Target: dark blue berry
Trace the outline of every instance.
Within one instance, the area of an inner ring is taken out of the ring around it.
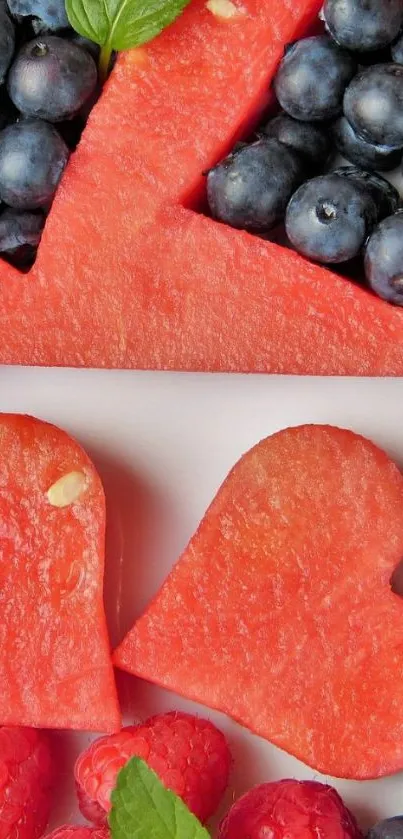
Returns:
[[[45,221],[45,216],[41,213],[35,213],[10,209],[6,209],[0,216],[0,251],[1,255],[18,268],[30,267],[35,257],[42,233]]]
[[[23,38],[22,41],[24,42],[30,40],[34,37],[36,38],[41,35],[51,34],[53,32],[49,28],[43,21],[38,18],[34,18],[30,19],[26,18],[28,19],[31,26],[33,33],[31,37]]]
[[[385,819],[375,824],[369,831],[367,835],[367,839],[403,839],[403,816],[393,816]]]
[[[357,256],[376,220],[376,208],[371,196],[352,181],[331,173],[311,180],[302,185],[292,197],[287,208],[286,217],[286,232],[291,243],[298,252],[311,259],[325,264],[346,262]]]
[[[399,64],[403,64],[403,34],[392,47],[392,55],[393,61]]]
[[[71,41],[55,36],[44,36],[25,45],[20,51],[11,68],[8,79],[9,96],[21,113],[28,116],[37,117],[53,122],[63,121],[76,115],[94,92],[97,82],[97,69],[94,61],[89,53]]]
[[[65,0],[7,0],[10,11],[15,17],[30,17],[39,19],[43,25],[48,29],[55,31],[69,26],[66,10]]]
[[[402,150],[392,148],[385,146],[372,144],[357,136],[353,128],[345,117],[341,117],[332,127],[332,134],[336,148],[346,159],[368,170],[391,171],[397,167],[402,157]]]
[[[263,138],[240,149],[223,160],[208,173],[207,182],[207,195],[211,212],[214,217],[236,228],[258,231],[266,231],[272,228],[284,215],[288,200],[294,191],[304,178],[304,166],[300,156],[274,138]]]
[[[398,191],[394,185],[378,174],[366,171],[359,167],[347,166],[341,166],[333,172],[340,176],[354,181],[360,187],[368,192],[373,199],[377,208],[377,221],[378,221],[396,212],[400,206],[400,196]]]
[[[8,205],[17,209],[33,209],[44,206],[52,200],[67,162],[69,154],[67,147],[58,133],[52,126],[39,120],[27,119],[7,127],[0,134],[0,198]]]
[[[400,0],[325,0],[322,13],[327,29],[337,43],[348,50],[362,52],[379,50],[388,45],[396,38],[403,23],[403,6]]]
[[[0,83],[3,83],[13,57],[15,46],[15,30],[14,25],[8,14],[4,3],[0,3]]]
[[[318,170],[325,164],[329,156],[331,148],[331,141],[328,131],[323,127],[315,123],[302,122],[294,119],[287,114],[282,113],[269,121],[262,129],[265,135],[278,139],[279,141],[292,148],[304,157],[309,166]]]
[[[45,217],[43,213],[36,213],[8,208],[1,213],[0,218],[0,253],[15,251],[20,246],[29,244],[36,247],[39,244],[45,221]]]
[[[97,61],[99,56],[100,49],[99,45],[95,43],[87,38],[79,34],[73,30],[70,30],[66,35],[71,41],[82,48],[88,51],[95,61]]]
[[[399,148],[403,147],[403,66],[393,63],[372,66],[357,74],[346,90],[344,98],[344,114],[358,136],[373,144]]]
[[[346,87],[356,72],[356,61],[347,51],[341,49],[326,35],[303,38],[288,48],[280,64],[274,80],[274,88],[278,99],[282,107],[290,116],[303,121],[314,121],[332,119],[340,114],[342,107],[343,95]]]
[[[369,285],[378,296],[394,304],[403,306],[403,213],[400,212],[383,220],[375,229],[370,237],[366,246],[364,263],[366,279]],[[397,839],[403,836],[403,821],[401,817],[398,823],[387,820],[382,822],[370,831],[369,836],[373,839]]]

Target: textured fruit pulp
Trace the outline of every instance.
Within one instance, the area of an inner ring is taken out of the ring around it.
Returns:
[[[227,788],[232,759],[226,740],[222,732],[213,726],[208,719],[172,711],[167,714],[159,714],[144,721],[144,725],[126,727],[113,737],[100,738],[82,753],[74,768],[78,798],[82,814],[92,823],[101,825],[106,823],[107,815],[111,808],[111,797],[119,772],[131,757],[138,757],[144,760],[166,786],[182,798],[190,810],[204,824],[216,811]]]
[[[0,727],[0,839],[39,839],[43,834],[47,825],[52,805],[55,770],[51,738],[44,732],[29,728]]]
[[[110,835],[109,830],[105,827],[89,827],[82,825],[78,828],[70,825],[63,825],[63,826],[56,828],[51,834],[47,835],[46,839],[110,839]]]
[[[49,217],[35,266],[26,277],[0,264],[0,362],[83,366],[326,374],[403,375],[403,313],[289,251],[218,224],[185,208],[200,187],[200,174],[227,151],[259,109],[285,44],[302,35],[316,16],[321,2],[314,0],[234,0],[241,13],[228,22],[219,21],[206,7],[205,0],[194,0],[175,24],[149,45],[121,56],[100,100],[91,115],[78,150],[70,162]]]
[[[219,839],[261,839],[265,836],[280,837],[286,836],[295,839],[309,839],[320,836],[326,836],[330,839],[362,839],[362,834],[353,815],[346,807],[334,788],[312,781],[301,781],[285,779],[276,783],[266,783],[253,788],[236,801],[224,818],[219,830]]]
[[[123,669],[227,714],[319,771],[336,777],[366,779],[394,773],[403,767],[403,685],[400,677],[403,636],[403,601],[390,590],[390,576],[403,555],[403,479],[396,465],[372,443],[347,431],[317,426],[284,430],[256,446],[235,466],[212,503],[194,537],[151,604],[115,653],[115,663]]]
[[[5,604],[0,625],[0,723],[7,725],[22,725],[47,728],[69,728],[99,731],[119,729],[120,716],[109,652],[109,645],[103,608],[103,586],[105,507],[103,488],[91,461],[78,445],[61,430],[29,417],[2,414],[0,418],[1,459],[0,513],[1,533],[0,580],[0,599]],[[85,476],[85,491],[75,502],[63,507],[53,506],[46,493],[60,477],[76,470]]]

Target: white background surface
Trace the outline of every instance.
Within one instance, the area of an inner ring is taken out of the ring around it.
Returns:
[[[240,455],[260,439],[281,428],[307,422],[326,422],[347,427],[374,439],[403,465],[403,380],[315,379],[121,372],[24,369],[0,368],[0,410],[30,413],[64,427],[81,442],[93,458],[105,484],[108,508],[106,602],[113,644],[119,640],[153,594],[188,541],[223,478]],[[231,786],[222,809],[252,784],[287,776],[302,778],[319,777],[301,764],[217,713],[202,709],[228,734],[235,760]],[[403,812],[403,774],[393,778],[365,783],[336,781],[336,785],[364,827],[385,816]],[[196,709],[195,705],[138,680],[124,677],[119,679],[127,720],[144,718],[156,711],[175,708]],[[55,736],[60,758],[61,775],[53,825],[77,818],[71,771],[74,755],[90,738],[63,732]]]

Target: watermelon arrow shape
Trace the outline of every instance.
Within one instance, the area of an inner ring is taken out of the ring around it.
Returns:
[[[231,0],[234,16],[223,18],[214,12],[221,0],[193,0],[176,23],[146,47],[122,55],[90,120],[78,151],[73,155],[48,220],[36,264],[27,276],[0,262],[0,363],[324,374],[403,375],[403,312],[375,298],[369,292],[271,243],[224,226],[203,216],[204,170],[218,160],[245,131],[267,101],[271,79],[286,44],[305,33],[317,14],[321,0]]]
[[[391,591],[390,578],[403,557],[403,478],[394,463],[371,442],[349,431],[323,426],[303,426],[282,431],[258,444],[237,463],[220,489],[190,543],[151,604],[115,653],[115,663],[121,668],[227,714],[321,772],[345,778],[368,779],[392,773],[403,767],[403,599]]]
[[[0,418],[0,680],[0,725],[116,731],[121,725],[103,606],[103,588],[105,503],[102,485],[93,465],[79,445],[58,428],[30,417],[2,414]]]

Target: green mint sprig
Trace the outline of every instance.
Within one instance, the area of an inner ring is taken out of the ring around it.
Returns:
[[[110,64],[112,52],[125,50],[139,46],[151,40],[176,19],[191,0],[66,0],[67,15],[71,25],[78,33],[101,46],[99,67],[102,81],[106,78]]]
[[[210,835],[179,797],[164,787],[158,777],[141,758],[132,758],[119,773],[116,787],[112,794],[112,807],[109,817],[109,823],[112,839],[210,839]]]

